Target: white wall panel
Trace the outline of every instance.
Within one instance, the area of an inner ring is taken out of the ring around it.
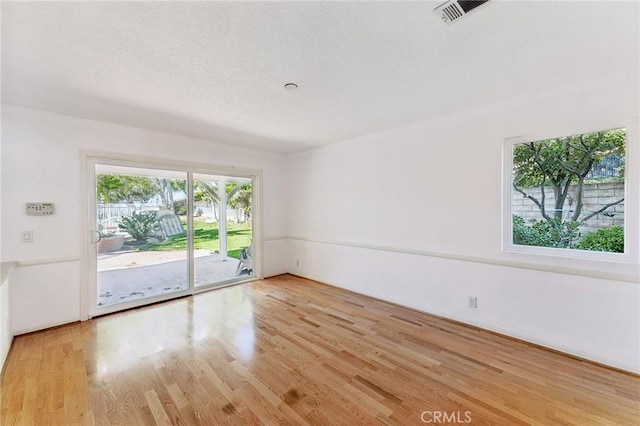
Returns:
[[[11,277],[11,323],[14,334],[19,334],[79,320],[80,300],[79,296],[80,266],[78,261],[19,267],[14,270]]]
[[[632,371],[640,371],[640,304],[638,274],[638,197],[628,203],[627,226],[634,231],[626,242],[635,254],[626,263],[502,252],[502,157],[505,138],[547,132],[565,135],[577,128],[594,130],[630,126],[628,184],[638,194],[638,153],[639,87],[637,70],[623,70],[574,82],[530,96],[420,122],[290,156],[289,232],[290,240],[288,263],[290,272],[411,307],[477,325]],[[467,296],[478,296],[478,310],[467,308]],[[436,257],[414,255],[410,252],[431,253]],[[383,247],[389,251],[361,247]],[[526,265],[525,269],[504,265]],[[484,263],[461,261],[470,258]]]

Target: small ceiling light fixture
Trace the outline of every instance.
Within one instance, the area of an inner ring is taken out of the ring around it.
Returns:
[[[284,86],[285,89],[288,90],[294,90],[298,88],[298,85],[295,83],[286,83]]]

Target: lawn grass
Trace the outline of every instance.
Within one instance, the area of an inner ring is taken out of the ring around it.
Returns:
[[[252,236],[250,224],[227,223],[227,252],[229,257],[239,259],[242,248],[250,247]],[[219,232],[218,223],[210,223],[199,221],[195,218],[194,223],[194,246],[196,250],[203,249],[213,252],[219,251]],[[187,244],[187,235],[185,233],[179,235],[171,236],[167,240],[157,243],[143,245],[138,247],[138,251],[173,251],[186,250]],[[184,218],[181,218],[184,223]]]

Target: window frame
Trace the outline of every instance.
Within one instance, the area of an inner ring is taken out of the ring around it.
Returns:
[[[568,128],[540,133],[536,133],[506,138],[503,144],[502,203],[502,252],[554,257],[593,260],[612,262],[637,263],[639,259],[639,251],[640,229],[638,217],[640,198],[638,152],[639,120],[627,122],[577,128]],[[625,173],[624,188],[625,208],[624,227],[625,249],[624,253],[617,253],[561,248],[518,245],[513,243],[513,234],[512,217],[513,213],[512,198],[513,163],[513,147],[518,144],[555,138],[622,128],[626,129],[625,154]]]

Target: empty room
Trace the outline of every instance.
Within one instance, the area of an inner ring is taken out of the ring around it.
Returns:
[[[570,425],[640,425],[640,1],[427,0],[423,1],[162,1],[1,1],[0,290],[0,425],[276,425],[419,425],[423,424]]]

